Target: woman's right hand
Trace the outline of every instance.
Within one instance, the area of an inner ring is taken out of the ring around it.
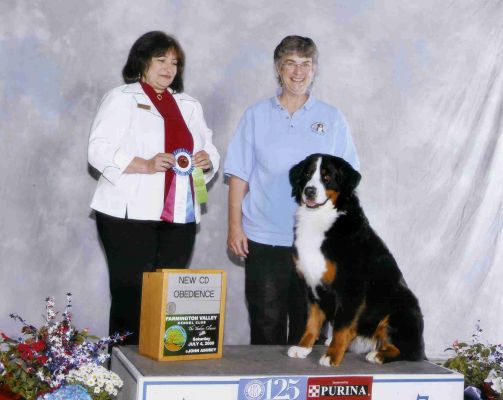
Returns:
[[[158,172],[165,172],[174,166],[176,161],[174,155],[171,153],[159,153],[152,158],[146,161],[146,173],[151,174]]]
[[[248,254],[248,239],[243,230],[241,226],[230,226],[228,231],[228,235],[227,244],[229,248],[236,256],[241,257],[246,257]]]
[[[176,161],[174,155],[170,153],[159,153],[152,158],[147,160],[140,157],[134,157],[134,158],[125,170],[124,172],[130,174],[138,173],[143,174],[153,174],[159,172],[165,172],[174,166]]]
[[[248,183],[240,178],[231,175],[229,179],[228,215],[228,235],[227,244],[229,249],[238,257],[247,257],[248,253],[248,239],[243,230],[242,223],[242,204],[245,194],[249,191]]]

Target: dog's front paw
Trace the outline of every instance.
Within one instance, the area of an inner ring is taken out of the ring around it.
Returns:
[[[342,358],[339,359],[335,356],[332,354],[328,353],[324,355],[319,359],[319,364],[323,366],[332,367],[337,367],[341,364],[342,360]]]
[[[291,346],[288,350],[288,356],[294,358],[305,358],[311,353],[312,349],[313,348],[309,348],[297,346]]]
[[[330,367],[331,365],[331,360],[329,356],[328,355],[324,355],[319,359],[319,363],[320,365]]]
[[[383,364],[383,361],[381,357],[377,351],[370,351],[366,356],[366,360],[371,363],[378,364]]]

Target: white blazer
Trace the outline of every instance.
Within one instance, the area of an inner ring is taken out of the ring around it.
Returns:
[[[116,217],[123,218],[127,215],[131,219],[159,221],[164,205],[164,186],[165,174],[161,172],[152,174],[124,173],[124,171],[136,155],[147,160],[164,151],[164,120],[142,88],[139,82],[112,89],[103,97],[91,128],[88,151],[88,162],[101,173],[90,207],[95,210]],[[213,168],[204,175],[207,183],[218,169],[220,156],[212,141],[212,131],[207,127],[199,101],[183,93],[173,95],[193,138],[194,142],[194,153],[204,149],[209,155]],[[194,206],[196,222],[200,222],[200,207],[196,201]]]

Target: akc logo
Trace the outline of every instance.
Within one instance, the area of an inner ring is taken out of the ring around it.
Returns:
[[[292,376],[282,377],[276,377],[272,377],[248,379],[240,379],[238,391],[238,400],[306,400],[305,396],[307,389],[307,378],[305,377]]]
[[[262,396],[264,392],[264,385],[261,381],[257,380],[252,380],[245,385],[244,392],[246,399],[251,400],[260,399]]]

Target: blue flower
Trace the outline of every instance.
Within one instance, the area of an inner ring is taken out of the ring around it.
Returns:
[[[79,385],[65,385],[53,392],[45,395],[43,397],[39,397],[40,400],[92,400],[91,396],[88,393],[86,389]]]

